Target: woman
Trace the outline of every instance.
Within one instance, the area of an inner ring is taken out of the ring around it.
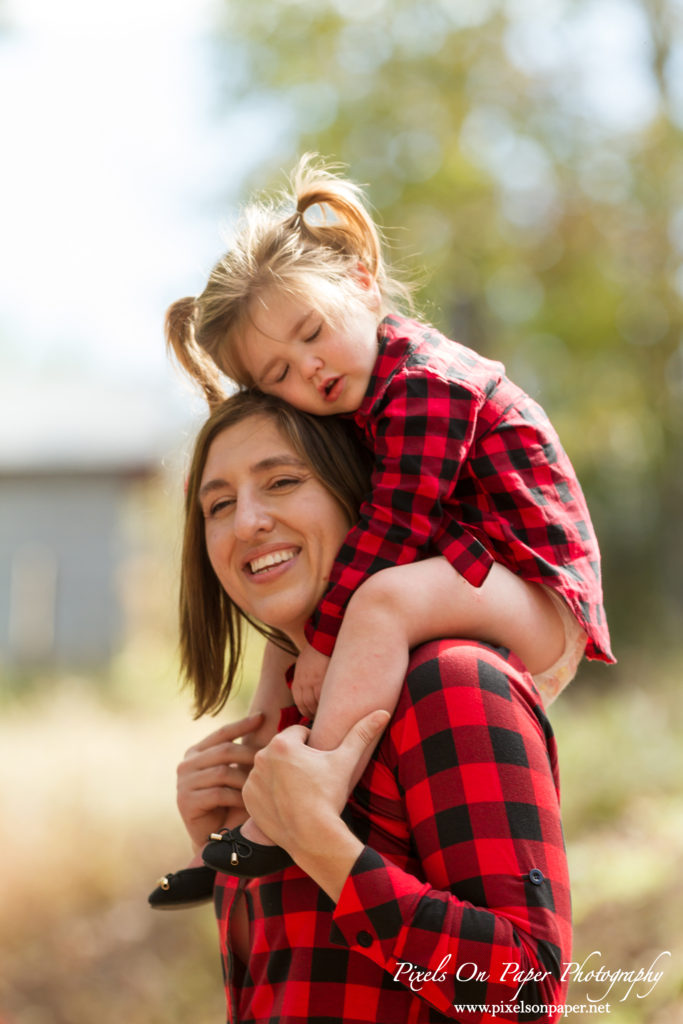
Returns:
[[[387,720],[380,711],[359,722],[335,751],[307,748],[305,727],[293,724],[257,755],[243,791],[244,803],[258,825],[291,855],[294,864],[279,873],[245,882],[219,873],[215,893],[230,1021],[386,1022],[448,1020],[555,1020],[563,1002],[562,966],[570,952],[569,889],[559,812],[554,739],[533,686],[520,661],[482,645],[463,641],[437,641],[414,652],[400,701],[362,778],[346,802],[357,761]],[[217,408],[198,437],[188,485],[181,608],[183,661],[201,711],[222,707],[231,686],[243,618],[258,620],[293,653],[302,641],[304,625],[324,590],[335,555],[355,515],[367,477],[342,423],[316,420],[271,399],[242,392]],[[236,796],[252,757],[237,740],[254,735],[262,719],[253,717],[214,734],[188,754],[179,772],[179,808],[197,849]],[[377,607],[377,628],[390,628]]]

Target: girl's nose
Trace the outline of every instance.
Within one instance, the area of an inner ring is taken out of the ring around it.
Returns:
[[[267,532],[272,529],[274,522],[266,504],[257,498],[245,496],[239,496],[236,503],[233,524],[235,535],[240,540],[250,540],[260,532]]]
[[[300,370],[302,377],[306,380],[311,380],[315,375],[323,366],[323,360],[317,355],[309,351],[303,354],[300,361]]]

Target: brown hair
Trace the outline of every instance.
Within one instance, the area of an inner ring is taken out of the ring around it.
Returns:
[[[215,408],[196,439],[186,491],[184,536],[181,569],[180,598],[180,644],[181,666],[185,682],[194,689],[196,717],[208,712],[216,713],[225,705],[239,669],[244,641],[244,621],[250,622],[259,632],[296,656],[296,649],[283,634],[253,620],[234,604],[220,584],[209,561],[205,542],[204,521],[199,501],[199,489],[210,447],[217,436],[226,429],[256,415],[271,420],[347,513],[350,525],[356,521],[361,502],[369,490],[371,457],[358,441],[349,422],[335,418],[320,419],[295,409],[273,396],[246,390],[234,395]]]
[[[220,371],[245,388],[254,385],[239,356],[237,340],[249,318],[251,308],[273,285],[296,297],[304,296],[329,317],[341,317],[350,302],[362,301],[363,293],[353,275],[361,262],[379,287],[383,315],[402,302],[410,304],[410,287],[391,276],[383,256],[380,234],[364,203],[362,189],[337,173],[337,169],[306,153],[292,173],[289,189],[276,198],[246,206],[232,246],[214,267],[200,297],[182,299],[168,307],[165,326],[168,346],[185,370],[200,385],[211,408],[225,396]]]

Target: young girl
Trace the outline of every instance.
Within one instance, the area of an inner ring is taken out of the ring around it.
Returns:
[[[457,635],[511,648],[529,669],[547,705],[573,677],[585,649],[588,657],[613,662],[602,598],[598,547],[585,501],[571,464],[543,410],[505,376],[504,367],[447,338],[424,323],[398,315],[395,308],[408,292],[389,275],[377,230],[356,186],[305,156],[292,176],[292,195],[247,207],[232,247],[215,267],[201,296],[176,302],[167,313],[167,339],[178,360],[202,387],[211,407],[224,397],[222,374],[243,386],[277,395],[300,409],[322,416],[351,416],[374,457],[372,489],[338,555],[326,594],[307,628],[308,646],[298,654],[291,694],[302,714],[315,717],[309,742],[320,749],[334,749],[354,722],[374,708],[394,710],[407,668],[410,648],[435,637]],[[253,876],[279,869],[290,859],[250,822],[215,834],[204,852],[205,863],[222,871]],[[270,649],[257,694],[257,707],[275,707],[284,656]],[[249,569],[266,577],[273,567],[266,556]]]

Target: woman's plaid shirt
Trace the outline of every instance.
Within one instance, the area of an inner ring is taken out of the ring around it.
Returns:
[[[235,1024],[395,1024],[457,1020],[465,1024],[494,1020],[556,1020],[565,996],[561,973],[570,956],[571,935],[569,885],[559,808],[556,751],[553,735],[532,682],[516,658],[468,641],[437,641],[416,651],[395,713],[350,803],[354,831],[365,844],[336,905],[297,867],[247,884],[219,874],[215,891],[230,1020]],[[249,964],[239,965],[230,952],[229,926],[236,895],[244,889],[251,927]],[[412,970],[431,971],[433,977],[416,980]],[[521,1004],[547,1008],[531,1014],[520,1009]],[[531,979],[519,991],[518,972]]]
[[[586,503],[573,467],[543,409],[505,376],[503,367],[415,321],[388,316],[379,327],[379,355],[365,399],[353,417],[375,459],[371,493],[361,508],[359,522],[348,534],[335,562],[327,591],[306,629],[307,640],[320,652],[331,655],[348,599],[367,577],[384,568],[442,553],[469,583],[480,587],[494,559],[529,581],[544,584],[556,591],[567,603],[588,636],[587,656],[613,662],[602,594],[599,549]]]

